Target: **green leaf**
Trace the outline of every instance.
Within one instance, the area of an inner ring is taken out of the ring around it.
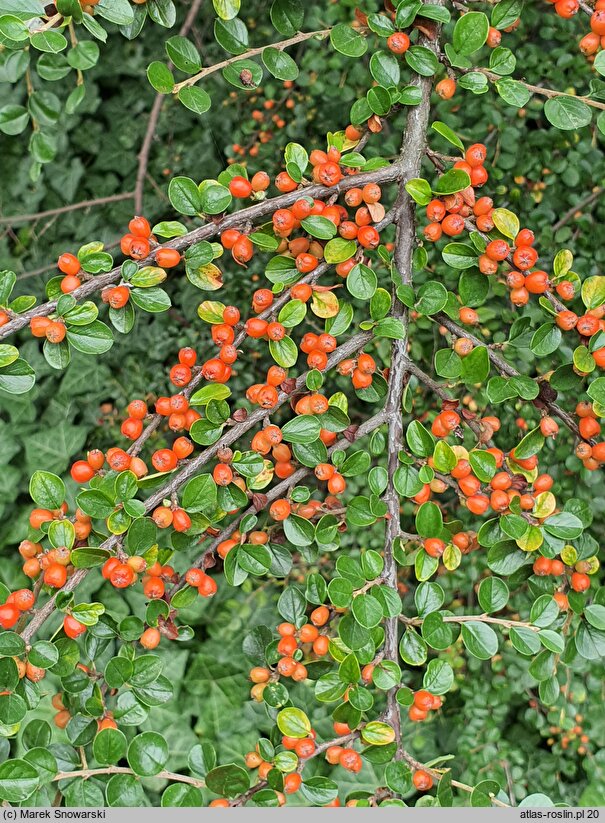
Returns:
[[[67,48],[67,39],[58,31],[49,30],[49,31],[35,33],[31,36],[30,41],[31,45],[39,51],[56,54]],[[77,68],[77,66],[72,67]]]
[[[376,273],[366,265],[359,263],[352,268],[345,281],[348,290],[352,296],[362,300],[368,300],[373,296],[376,290],[378,281]]]
[[[353,600],[351,608],[352,613],[358,623],[365,628],[372,628],[380,624],[383,618],[383,610],[379,601],[370,594],[365,594],[356,596]]]
[[[32,499],[40,508],[57,509],[64,503],[66,493],[65,486],[61,478],[56,475],[46,471],[38,470],[31,476],[29,487],[29,492]]]
[[[330,36],[330,40],[333,48],[337,51],[349,57],[360,57],[367,51],[367,43],[365,38],[357,31],[350,26],[344,23],[339,23],[331,29]]]
[[[544,528],[547,532],[555,537],[567,540],[573,540],[577,538],[582,534],[583,526],[579,518],[575,515],[569,512],[561,512],[548,518],[544,522]]]
[[[300,30],[302,26],[304,18],[304,8],[301,0],[274,0],[271,6],[270,15],[273,25],[280,34],[290,37]]]
[[[315,534],[315,530],[311,522],[297,515],[292,514],[287,519],[283,521],[283,525],[284,533],[288,541],[295,546],[306,546],[310,545],[314,542]]]
[[[305,232],[318,239],[328,240],[334,237],[337,233],[337,229],[334,223],[330,220],[319,215],[312,215],[301,220],[301,225]]]
[[[207,773],[205,778],[206,784],[209,790],[223,797],[233,798],[247,790],[250,785],[250,780],[248,772],[241,767],[234,764],[228,764],[213,769]]]
[[[117,729],[107,728],[97,733],[93,742],[93,753],[96,761],[102,765],[112,765],[116,764],[126,755],[127,745],[127,740],[123,732]]]
[[[401,657],[407,664],[415,666],[420,666],[424,664],[427,658],[427,647],[425,642],[413,628],[408,627],[402,636],[400,641],[399,650]]]
[[[555,325],[551,323],[545,323],[537,329],[532,338],[530,345],[531,351],[538,356],[542,357],[552,353],[558,349],[561,343],[562,335],[561,330]]]
[[[584,612],[584,616],[588,622],[595,628],[602,631],[605,630],[605,606],[596,603],[585,607]]]
[[[176,68],[189,74],[193,74],[199,71],[201,67],[201,60],[197,48],[185,37],[176,35],[165,41],[165,47],[167,55]]]
[[[6,14],[0,16],[0,35],[9,40],[19,42],[27,40],[29,36],[29,32],[27,27],[21,19],[14,15]]]
[[[284,81],[290,81],[294,80],[298,77],[299,71],[297,64],[288,54],[281,50],[271,47],[266,47],[262,53],[262,61],[271,74],[278,79]]]
[[[354,255],[357,247],[355,241],[338,237],[329,241],[324,248],[324,258],[327,263],[332,264],[337,264],[345,261]]]
[[[99,320],[95,320],[85,326],[68,326],[66,338],[72,347],[85,354],[101,354],[107,352],[113,345],[113,334],[108,326]]]
[[[494,656],[498,650],[498,637],[492,628],[488,625],[479,621],[472,621],[462,623],[461,631],[464,644],[468,651],[477,658],[487,660]]]
[[[418,313],[426,316],[430,316],[436,314],[444,308],[448,299],[448,293],[444,285],[438,281],[431,280],[423,284],[418,291],[418,298],[414,307]]]
[[[438,59],[434,52],[425,46],[413,45],[404,53],[404,58],[411,69],[420,75],[428,77],[432,76],[437,72],[439,65]]]
[[[182,214],[194,216],[202,211],[202,206],[200,194],[198,187],[191,178],[183,177],[175,177],[171,179],[168,190],[168,194],[170,202],[175,210]]]
[[[151,776],[156,774],[164,768],[169,756],[168,744],[163,736],[155,732],[143,732],[132,739],[128,747],[127,758],[130,766],[137,775],[144,776]]]
[[[505,581],[496,577],[488,577],[481,581],[478,591],[478,599],[482,609],[487,613],[499,611],[507,604],[510,594],[509,589]]]
[[[482,346],[477,346],[465,357],[461,361],[461,378],[465,383],[474,384],[485,382],[490,372],[490,363],[488,353],[486,347]]]
[[[387,51],[377,51],[372,54],[369,65],[371,73],[374,79],[380,86],[387,87],[398,86],[400,81],[400,72],[399,63],[395,55]]]
[[[482,47],[487,39],[489,28],[489,22],[487,16],[482,12],[469,12],[460,16],[455,25],[453,35],[452,41],[454,49],[461,55],[470,55]]]
[[[187,86],[180,89],[178,95],[179,101],[188,109],[199,115],[208,111],[211,107],[211,99],[206,91],[196,86]],[[197,214],[189,210],[194,208],[196,201],[194,196],[192,200],[185,194],[178,195],[174,194],[176,200],[183,205],[174,207],[183,214]],[[170,195],[170,185],[169,187],[169,197]],[[183,212],[182,208],[186,208]]]
[[[433,188],[434,192],[439,195],[443,195],[452,194],[464,190],[470,186],[470,177],[464,170],[458,169],[451,169],[440,177]]]
[[[409,180],[405,185],[405,189],[418,205],[426,206],[432,199],[432,192],[429,182],[422,178],[416,178],[411,180]]]
[[[25,760],[15,759],[6,761],[0,765],[0,797],[4,800],[10,803],[19,803],[27,799],[38,788],[39,780],[39,776],[37,770]]]
[[[283,439],[288,442],[305,444],[313,442],[319,438],[321,427],[319,419],[311,415],[301,415],[287,422],[282,428]]]
[[[431,128],[441,135],[449,142],[464,152],[464,145],[462,141],[458,136],[447,124],[440,121],[435,121],[431,124]]]
[[[591,122],[592,116],[591,108],[585,103],[578,99],[571,96],[557,96],[547,100],[544,106],[544,112],[549,122],[558,129],[565,130],[576,130],[585,126]]]
[[[168,66],[159,61],[154,61],[147,67],[147,76],[150,83],[155,90],[162,94],[167,94],[171,93],[175,82],[174,77]]]
[[[338,795],[338,784],[326,777],[316,776],[317,777],[306,778],[301,785],[299,792],[311,806],[323,806],[329,803]]]
[[[526,105],[530,98],[531,94],[524,85],[518,81],[509,78],[505,78],[496,82],[496,88],[501,98],[507,103],[517,108],[521,108]]]
[[[291,737],[300,739],[308,736],[311,730],[311,724],[308,717],[302,710],[295,707],[290,707],[281,710],[278,714],[276,719],[277,725],[282,734]]]

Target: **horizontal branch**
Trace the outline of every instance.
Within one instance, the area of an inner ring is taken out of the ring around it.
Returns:
[[[179,470],[173,473],[169,481],[145,501],[145,514],[149,513],[178,490],[215,456],[219,448],[230,445],[267,417],[268,411],[259,407],[243,421],[233,426],[214,444],[205,449],[193,459],[189,461]],[[322,371],[328,371],[342,361],[358,351],[372,338],[372,332],[360,332],[341,345],[329,356],[326,368]],[[34,634],[55,610],[56,592],[45,605],[34,613],[32,618],[21,634],[26,643],[30,641]],[[60,591],[65,592],[73,591],[85,577],[88,570],[79,568]],[[115,552],[122,542],[124,535],[111,535],[99,547]],[[278,401],[271,411],[272,413],[285,404],[291,397],[290,393],[281,392],[278,397]],[[306,387],[307,371],[297,378],[294,391],[298,391]]]
[[[253,505],[239,515],[216,536],[191,566],[195,568],[204,568],[206,559],[214,554],[219,544],[229,538],[237,529],[243,518],[258,514],[257,510]],[[373,431],[386,422],[387,416],[384,409],[360,425],[356,430],[352,438],[344,437],[337,441],[328,451],[328,456],[337,450],[346,450],[355,442]],[[269,491],[266,495],[266,505],[285,496],[291,488],[297,484],[313,471],[310,467],[300,467],[291,476],[283,480]],[[168,594],[170,598],[184,586],[185,582],[183,575]]]
[[[140,777],[132,768],[111,765],[106,767],[94,768],[88,768],[66,772],[59,772],[52,778],[52,782],[76,778],[87,779],[94,776],[120,774],[128,774]],[[200,788],[205,788],[205,781],[201,779],[173,772],[163,770],[152,777],[185,783]]]
[[[448,770],[441,770],[427,766],[416,759],[407,751],[403,749],[402,754],[403,758],[414,771],[422,770],[427,772],[439,781]],[[453,779],[451,779],[451,785],[468,793],[474,792],[474,787]],[[510,805],[496,798],[493,794],[488,794],[493,805],[504,808],[510,808]]]
[[[85,200],[72,204],[31,214],[15,215],[4,217],[0,217],[0,225],[14,225],[29,222],[34,222],[38,220],[59,215],[73,211],[77,211],[108,204],[133,199],[135,193],[131,192],[127,192],[103,197]]]
[[[315,37],[323,39],[330,33],[331,29],[326,29],[303,33],[302,32],[288,39],[281,41],[250,49],[242,53],[213,65],[206,67],[196,74],[174,85],[172,92],[176,94],[183,88],[194,85],[199,81],[216,72],[229,66],[234,63],[260,55],[267,48],[273,48],[281,51],[291,46]]]
[[[578,96],[570,93],[544,87],[534,85],[518,79],[514,78],[515,81],[524,87],[530,92],[548,98],[563,97],[572,98],[580,101],[591,107],[601,110],[605,110],[605,103],[597,101],[585,96]],[[459,69],[455,68],[455,70],[465,74],[471,72],[478,72],[482,74],[489,80],[494,83],[503,79],[503,77],[487,69],[480,67],[476,67],[471,69]]]
[[[150,416],[142,433],[129,447],[128,453],[134,456],[139,454],[144,444],[165,419],[165,417],[157,413]],[[289,289],[285,289],[273,302],[273,304],[255,317],[266,320],[277,315],[279,311],[291,298]],[[321,262],[312,272],[300,278],[296,284],[308,284],[313,285],[329,269],[331,264]],[[200,369],[182,393],[188,399],[204,379]],[[391,209],[380,222],[375,225],[377,231],[381,231],[393,222],[395,211]],[[232,344],[237,350],[247,337],[244,324],[241,324]]]
[[[350,734],[343,736],[318,744],[309,757],[300,760],[296,771],[300,774],[303,770],[306,764],[312,759],[327,751],[327,749],[333,746],[341,746],[349,744],[359,737],[360,731],[354,731]],[[247,801],[257,793],[268,786],[267,780],[261,780],[255,785],[230,802],[230,806],[235,807],[240,807],[245,805]]]
[[[362,187],[368,183],[389,183],[406,177],[407,166],[403,159],[388,166],[375,170],[345,177],[334,186],[328,187],[319,184],[306,186],[291,192],[267,199],[199,227],[190,232],[162,245],[182,252],[196,243],[212,238],[229,228],[235,228],[261,220],[278,209],[291,207],[302,195],[324,200],[355,187]],[[0,340],[27,326],[33,317],[48,316],[56,310],[58,300],[51,300],[13,317],[11,321],[0,328]],[[88,297],[121,279],[121,267],[117,266],[110,271],[93,277],[71,293],[76,300]],[[155,265],[155,257],[152,252],[148,257],[138,262],[141,266]]]
[[[535,626],[531,623],[494,617],[484,613],[480,615],[446,615],[442,617],[444,623],[456,623],[461,624],[471,622],[479,622],[499,625],[505,628],[525,628],[535,632],[540,631],[539,627]],[[410,618],[400,614],[400,619],[405,625],[412,626],[421,626],[424,622],[424,618],[417,617]]]
[[[471,333],[461,327],[453,321],[446,314],[439,313],[432,318],[445,327],[458,338],[463,337],[467,338],[472,341],[475,346],[485,346],[485,343]],[[572,415],[562,409],[558,404],[541,398],[541,401],[550,412],[561,420],[574,435],[583,440],[577,424]],[[486,348],[490,360],[500,374],[509,377],[519,377],[520,373],[495,351],[487,345]]]

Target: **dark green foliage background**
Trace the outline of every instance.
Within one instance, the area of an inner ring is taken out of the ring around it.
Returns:
[[[595,805],[605,801],[605,723],[599,667],[586,661],[567,670],[567,699],[550,710],[529,706],[535,682],[527,673],[528,662],[506,646],[502,656],[485,664],[452,648],[448,658],[456,672],[456,683],[437,721],[405,729],[406,748],[425,761],[450,752],[456,778],[471,784],[493,777],[509,789],[513,802],[536,790],[570,804]],[[194,312],[202,297],[179,272],[167,282],[174,309],[161,316],[139,315],[135,331],[97,360],[77,355],[64,374],[52,371],[24,332],[22,354],[35,368],[39,382],[26,397],[0,396],[0,513],[1,579],[12,588],[23,583],[15,547],[26,531],[28,474],[39,467],[64,475],[73,457],[90,448],[107,448],[118,439],[121,413],[130,398],[165,392],[167,369],[183,344],[207,352],[208,332]],[[549,256],[565,245],[575,252],[574,269],[584,277],[603,272],[605,245],[598,239],[605,217],[605,197],[553,235],[554,223],[604,179],[603,136],[594,125],[577,133],[556,131],[545,121],[541,98],[534,98],[522,112],[505,105],[494,93],[477,96],[464,91],[447,103],[435,102],[434,118],[446,121],[465,141],[482,140],[489,146],[490,180],[485,191],[513,210],[537,233],[537,245]],[[75,116],[62,118],[56,129],[60,151],[33,184],[25,137],[0,137],[0,216],[31,212],[133,190],[139,150],[155,94],[144,74],[149,61],[163,58],[164,30],[147,25],[141,37],[131,43],[113,32],[102,51],[99,65],[86,74],[87,97]],[[143,728],[161,729],[170,742],[170,770],[186,769],[188,752],[197,740],[211,739],[223,764],[241,756],[270,725],[262,710],[248,699],[247,664],[241,652],[241,639],[252,625],[275,622],[276,587],[249,581],[238,590],[219,584],[219,593],[210,603],[198,603],[181,617],[197,629],[194,641],[161,648],[177,699],[154,710]],[[144,209],[151,221],[173,218],[166,194],[169,177],[180,174],[199,179],[216,177],[233,154],[232,143],[252,144],[257,127],[249,113],[266,99],[286,100],[282,84],[269,78],[259,92],[235,92],[218,76],[205,85],[213,100],[212,111],[200,118],[167,97],[152,146]],[[276,108],[288,124],[248,162],[250,170],[278,171],[282,147],[291,140],[323,149],[326,131],[345,127],[349,105],[369,87],[368,57],[352,61],[315,42],[303,44],[296,56],[302,70],[293,90],[294,109]],[[44,281],[55,272],[32,276],[37,269],[51,265],[59,254],[94,239],[115,244],[132,215],[132,202],[124,202],[13,226],[0,225],[0,267],[17,271],[19,293],[43,294]],[[525,10],[521,29],[502,38],[517,56],[517,77],[584,94],[596,76],[575,48],[587,20],[562,21],[538,1]],[[604,529],[605,491],[601,473],[581,473],[565,436],[545,457],[556,477],[558,494],[588,499],[594,515],[592,533],[598,540]],[[471,583],[482,566],[481,552],[466,558],[459,570],[438,578],[450,601],[464,595],[469,612],[475,605]],[[255,262],[247,270],[228,265],[220,299],[245,307],[261,266]],[[90,574],[83,591],[119,613],[143,606],[142,594],[99,588],[100,575]],[[306,3],[305,30],[352,19],[354,2]],[[267,23],[266,2],[245,2],[243,13],[255,46],[277,38]],[[207,66],[225,56],[212,37],[212,14],[201,14],[192,34]],[[482,324],[495,340],[514,315],[504,302],[493,301],[480,309]],[[577,754],[577,741],[564,751],[551,727],[571,730],[579,713],[590,740],[587,757]],[[317,718],[318,706],[305,686],[294,687],[293,702],[309,712],[320,736],[331,736],[329,717]],[[382,526],[342,537],[346,551],[381,546]],[[383,156],[397,153],[402,114],[374,141]],[[434,347],[433,326],[427,321],[414,336],[412,353],[428,355]],[[344,790],[377,785],[369,763],[359,776],[339,775]],[[148,802],[157,806],[161,781],[145,780]],[[0,105],[15,101],[15,89],[0,80]],[[72,79],[51,84],[61,99],[70,92]],[[35,715],[50,720],[52,711],[46,699]],[[513,414],[503,424],[512,439],[516,431]],[[359,422],[366,409],[351,409],[353,422]],[[189,4],[180,2],[176,31]],[[436,134],[431,145],[449,151]],[[370,0],[363,10],[378,10],[378,2]],[[410,673],[410,686],[419,686],[418,674]],[[245,374],[232,387],[245,387]],[[520,405],[519,416],[533,413]],[[309,770],[324,768],[314,761]]]

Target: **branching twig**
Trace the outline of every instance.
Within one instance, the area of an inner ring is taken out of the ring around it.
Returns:
[[[253,505],[239,515],[224,529],[212,541],[191,566],[199,569],[205,567],[206,559],[214,554],[219,544],[230,537],[237,529],[242,519],[247,516],[257,514],[257,509]],[[385,410],[383,410],[359,426],[351,437],[344,437],[337,441],[328,451],[329,456],[336,450],[345,450],[359,439],[372,432],[387,420]],[[266,495],[266,504],[268,505],[275,500],[284,497],[291,488],[296,485],[313,470],[303,466],[271,489]],[[183,575],[168,594],[170,598],[186,584]]]
[[[173,88],[173,93],[178,93],[182,88],[194,85],[200,80],[234,63],[251,58],[260,54],[267,48],[271,48],[282,50],[296,44],[315,37],[320,38],[324,38],[330,33],[331,28],[310,32],[300,33],[288,39],[259,47],[251,49],[245,52],[203,69],[196,74],[177,84]]]
[[[562,215],[562,216],[552,227],[553,233],[564,227],[574,216],[576,213],[580,212],[589,205],[590,205],[601,197],[605,191],[605,187],[601,186],[597,186],[591,193],[581,200]]]
[[[369,183],[386,183],[395,181],[405,177],[408,166],[404,159],[396,163],[373,171],[345,177],[336,186],[311,185],[295,191],[270,198],[239,211],[225,215],[163,245],[183,251],[198,242],[212,238],[226,229],[255,223],[280,208],[288,208],[303,195],[319,199],[324,199],[341,193],[351,188]],[[51,300],[14,317],[11,321],[0,328],[0,340],[27,326],[32,317],[48,316],[56,310],[57,300]],[[93,277],[73,292],[72,296],[77,300],[88,297],[121,279],[121,267],[117,266],[109,272]],[[139,262],[141,266],[156,264],[153,253]]]
[[[434,316],[435,320],[445,327],[458,338],[465,337],[471,340],[475,346],[485,346],[485,342],[459,326],[446,315],[441,313]],[[578,438],[583,439],[576,422],[572,416],[555,403],[542,398],[541,401],[544,405],[551,413],[559,418]],[[495,351],[491,347],[486,347],[489,359],[500,374],[509,377],[517,377],[521,374]]]
[[[235,442],[252,428],[263,421],[267,415],[267,410],[260,408],[253,412],[243,421],[231,427],[224,436],[216,443],[206,448],[193,459],[188,461],[181,469],[174,472],[166,484],[148,498],[145,502],[145,512],[149,513],[178,490],[215,456],[220,446],[228,446]],[[332,368],[361,349],[372,337],[371,332],[361,332],[344,343],[329,356],[325,371]],[[35,612],[31,620],[20,635],[28,643],[40,627],[51,615],[55,611],[56,593],[43,607]],[[60,592],[72,592],[87,575],[87,569],[78,569],[68,581]],[[121,544],[124,535],[112,535],[103,542],[100,547],[115,552]],[[276,411],[289,400],[290,395],[282,391],[272,411]],[[295,391],[303,389],[306,385],[307,373],[303,373],[296,381]]]

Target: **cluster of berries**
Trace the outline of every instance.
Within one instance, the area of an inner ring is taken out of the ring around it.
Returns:
[[[443,701],[440,696],[431,694],[428,690],[422,689],[414,693],[413,703],[408,710],[408,718],[414,722],[424,721],[428,716],[430,711],[436,711],[440,709]]]

